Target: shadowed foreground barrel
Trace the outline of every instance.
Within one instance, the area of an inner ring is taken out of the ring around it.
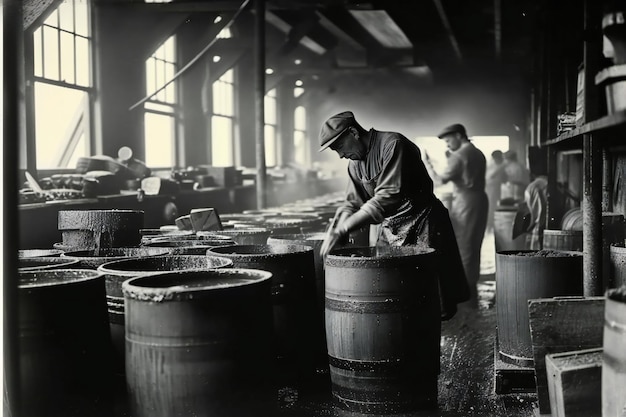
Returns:
[[[583,236],[582,231],[572,230],[560,230],[546,229],[543,233],[543,249],[554,250],[577,251],[583,251]]]
[[[626,248],[624,244],[613,244],[610,248],[610,282],[614,282],[614,287],[617,288],[626,285]]]
[[[235,268],[244,268],[265,270],[272,273],[272,298],[274,318],[274,339],[277,362],[277,366],[275,374],[277,383],[296,384],[307,384],[314,373],[314,353],[317,334],[312,330],[315,322],[315,278],[313,248],[300,245],[246,245],[211,248],[206,255],[225,257],[231,259]]]
[[[20,391],[22,395],[22,416],[56,416],[61,417],[112,416],[110,392],[110,340],[105,300],[105,285],[103,275],[91,270],[59,270],[19,273],[18,305],[20,357],[19,365],[20,377]]]
[[[626,409],[626,285],[616,289],[609,290],[606,297],[603,342],[602,387],[602,417],[623,417]]]
[[[271,273],[265,271],[238,269],[198,270],[151,274],[126,281],[123,285],[126,308],[126,371],[130,402],[133,417],[207,416],[224,417],[267,415],[261,411],[271,392],[266,389],[265,379],[270,374],[272,320],[270,288]]]
[[[505,362],[520,366],[530,367],[534,365],[528,313],[528,300],[561,296],[583,296],[582,252],[541,250],[539,251],[506,251],[496,253],[496,293],[497,333],[500,358]]]
[[[326,332],[333,396],[340,406],[350,411],[385,415],[433,407],[437,406],[437,387],[441,326],[437,275],[433,271],[435,256],[434,250],[411,247],[364,248],[359,247],[331,251],[326,260]]]
[[[109,314],[111,337],[113,345],[115,364],[118,372],[123,372],[124,366],[124,301],[122,291],[122,283],[128,279],[156,272],[177,271],[193,269],[228,268],[232,266],[232,262],[228,259],[198,255],[169,255],[153,257],[127,259],[103,263],[97,270],[105,275],[106,287],[106,298]]]

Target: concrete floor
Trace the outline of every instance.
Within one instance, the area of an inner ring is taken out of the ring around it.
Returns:
[[[492,233],[486,234],[481,255],[481,278],[479,282],[479,307],[475,310],[461,309],[451,321],[442,323],[441,353],[440,361],[441,369],[438,384],[438,409],[405,414],[401,417],[451,417],[470,416],[493,417],[528,417],[536,415],[536,394],[496,394],[494,388],[494,345],[496,330],[495,291],[495,253]],[[308,393],[292,393],[281,400],[278,416],[283,417],[357,417],[363,415],[344,411],[336,407],[328,390]]]

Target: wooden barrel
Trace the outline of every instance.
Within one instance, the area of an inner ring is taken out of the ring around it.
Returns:
[[[61,255],[63,251],[59,249],[27,249],[23,250],[18,250],[18,258],[22,259],[25,258],[52,257],[57,257]]]
[[[129,258],[142,257],[158,256],[170,254],[171,250],[167,248],[149,247],[134,247],[132,248],[115,248],[101,249],[97,254],[95,250],[72,251],[63,253],[60,257],[69,259],[78,260],[80,268],[96,269],[101,265],[105,263]]]
[[[124,281],[132,278],[158,272],[176,271],[196,269],[230,268],[233,264],[231,260],[224,258],[211,257],[200,255],[163,255],[163,256],[140,258],[133,258],[108,262],[99,266],[96,270],[104,275],[106,286],[106,298],[111,326],[111,335],[113,350],[114,363],[117,373],[122,373],[124,369],[124,329],[122,328],[124,321],[124,302],[122,290],[122,285]]]
[[[543,249],[554,250],[577,251],[583,251],[583,236],[582,231],[572,230],[561,230],[545,229],[543,232]]]
[[[578,206],[567,211],[563,216],[561,222],[561,230],[573,230],[582,231],[583,228],[582,211]]]
[[[139,230],[143,228],[144,212],[136,210],[61,210],[58,214],[58,230],[62,231],[63,242],[65,246],[76,248],[76,250],[84,250],[117,247],[131,247],[139,245],[141,241],[141,235]]]
[[[437,378],[439,371],[440,340],[441,326],[437,275],[433,269],[435,258],[435,250],[412,247],[387,247],[383,248],[357,247],[332,251],[326,258],[326,336],[333,396],[341,408],[360,413],[393,414],[437,406]]]
[[[19,356],[19,385],[22,396],[22,416],[112,416],[110,390],[110,339],[106,312],[104,276],[92,270],[71,270],[59,269],[55,270],[19,273],[18,296]]]
[[[610,272],[611,276],[610,280],[616,288],[626,285],[626,249],[625,244],[612,244],[610,247]]]
[[[46,270],[62,269],[77,268],[79,265],[79,261],[55,256],[55,257],[19,258],[18,260],[18,268],[19,272],[41,271]]]
[[[324,276],[324,261],[320,254],[320,250],[325,237],[325,233],[309,233],[305,234],[272,235],[267,240],[268,245],[284,244],[299,245],[310,247],[313,249],[315,273],[316,313],[314,328],[317,334],[316,339],[317,343],[315,357],[316,368],[327,371],[328,367],[328,359],[326,347],[326,340],[324,318],[324,293],[325,289]]]
[[[267,238],[271,235],[270,229],[250,227],[252,228],[234,228],[230,230],[222,230],[214,232],[197,232],[197,236],[201,237],[208,236],[206,237],[214,236],[217,234],[228,237],[238,245],[247,245],[264,244],[267,242]]]
[[[619,288],[607,291],[605,307],[605,317],[603,337],[602,389],[602,417],[622,417],[626,408],[626,285]]]
[[[528,299],[546,298],[560,296],[583,296],[583,287],[582,252],[541,250],[539,251],[507,251],[496,253],[496,308],[498,345],[499,357],[505,362],[526,367],[532,367],[534,363],[529,325]]]
[[[131,410],[134,417],[202,416],[231,417],[261,415],[262,406],[272,392],[267,389],[266,379],[270,374],[272,319],[270,288],[271,273],[265,271],[238,269],[184,271],[151,274],[126,281],[123,286],[126,309],[126,373]]]
[[[313,249],[307,245],[276,245],[239,245],[227,247],[215,247],[207,251],[207,255],[225,257],[233,260],[233,268],[241,268],[265,270],[272,273],[272,296],[274,319],[274,342],[276,357],[276,383],[307,385],[314,376],[314,358],[317,332],[312,331],[315,321],[315,273]]]
[[[526,247],[526,234],[523,234],[514,239],[512,237],[514,220],[517,213],[517,208],[513,207],[509,208],[500,208],[495,210],[494,215],[494,234],[495,248],[496,252],[502,251],[519,250],[524,250]]]

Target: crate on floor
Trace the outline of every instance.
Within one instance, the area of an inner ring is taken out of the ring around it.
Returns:
[[[601,388],[602,372],[602,348],[596,348],[551,354],[546,355],[545,359],[548,382],[548,387],[551,413],[552,417],[571,417],[598,416],[602,414]]]

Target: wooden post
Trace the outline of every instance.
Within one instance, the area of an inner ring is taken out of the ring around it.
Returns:
[[[602,230],[601,226],[602,212],[602,149],[598,138],[594,138],[591,134],[584,134],[583,139],[583,180],[584,188],[582,204],[583,226],[583,247],[584,259],[583,266],[584,296],[602,295],[603,291],[602,278]],[[598,98],[594,79],[598,70],[597,57],[601,55],[599,29],[601,18],[597,5],[592,4],[592,0],[586,0],[584,4],[584,29],[588,37],[584,44],[584,69],[585,73],[584,102],[584,122],[587,123],[597,118],[598,114]]]
[[[256,191],[257,209],[262,209],[266,207],[267,198],[266,175],[265,148],[264,139],[264,108],[265,86],[265,0],[255,0],[255,42],[254,46],[255,64],[255,110],[256,164],[257,171],[256,178]]]
[[[24,87],[24,66],[22,0],[5,0],[3,4],[3,29],[4,37],[3,58],[4,62],[3,77],[4,92],[3,97],[3,172],[4,204],[2,225],[4,242],[13,243],[19,241],[18,220],[18,179],[19,143],[26,141],[22,127],[24,104],[19,98]],[[19,408],[20,399],[19,386],[19,356],[17,304],[18,293],[17,280],[8,278],[15,278],[18,262],[15,247],[11,244],[1,255],[4,276],[3,285],[3,330],[4,346],[3,353],[4,375],[4,409],[13,415],[21,415]]]

